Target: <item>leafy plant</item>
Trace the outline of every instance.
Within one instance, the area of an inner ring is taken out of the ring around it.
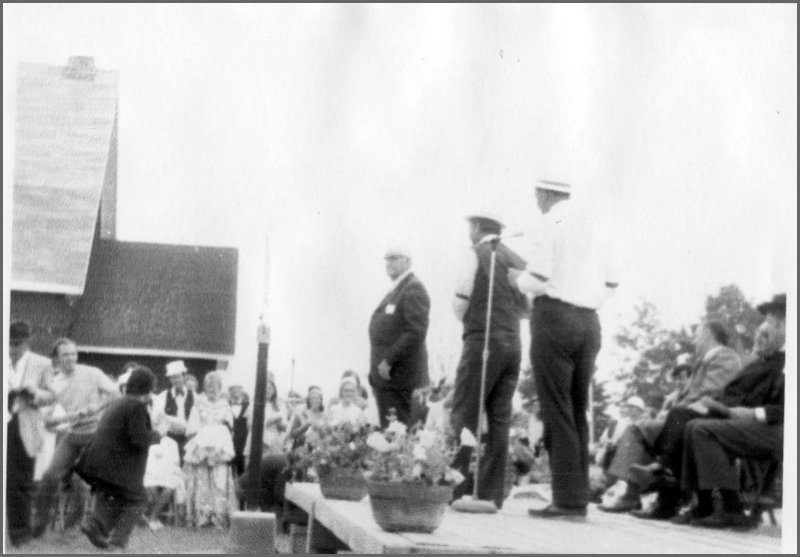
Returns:
[[[456,448],[449,444],[445,435],[441,431],[414,426],[409,431],[404,424],[396,421],[391,424],[383,431],[375,431],[368,436],[367,443],[370,449],[366,476],[374,481],[410,483],[428,485],[455,485],[464,480],[460,472],[450,467]]]
[[[301,464],[306,465],[313,465],[318,475],[325,475],[335,470],[362,471],[367,468],[367,458],[370,450],[366,443],[372,427],[364,421],[355,423],[348,421],[333,423],[325,420],[320,423],[311,426],[305,434],[306,448],[300,456]]]

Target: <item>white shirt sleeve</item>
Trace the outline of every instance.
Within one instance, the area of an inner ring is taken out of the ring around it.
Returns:
[[[457,268],[457,277],[453,301],[453,310],[458,320],[462,321],[468,308],[474,285],[474,280],[478,265],[477,256],[474,249],[470,248],[463,252]]]
[[[521,273],[517,280],[517,286],[521,291],[535,296],[542,294],[546,291],[546,281],[551,278],[553,270],[554,247],[551,226],[546,217],[542,217],[540,221],[528,231],[528,235],[530,239],[525,255],[528,262],[525,272]]]

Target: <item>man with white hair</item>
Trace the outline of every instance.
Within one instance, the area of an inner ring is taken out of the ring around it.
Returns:
[[[387,273],[392,282],[391,288],[374,310],[369,325],[369,337],[371,347],[369,381],[375,393],[381,427],[387,427],[390,409],[394,409],[397,419],[410,426],[412,394],[415,389],[429,384],[426,338],[429,323],[430,299],[425,287],[411,270],[412,262],[409,250],[401,246],[395,246],[388,249],[384,257]]]

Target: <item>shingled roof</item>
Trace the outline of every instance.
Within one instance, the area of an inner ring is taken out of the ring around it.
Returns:
[[[96,239],[84,294],[77,303],[74,336],[82,351],[118,354],[166,355],[178,357],[198,357],[226,359],[234,353],[235,334],[238,249],[226,248],[121,242]]]
[[[116,172],[114,165],[108,165],[110,151],[116,146],[111,140],[116,123],[119,72],[95,70],[92,58],[72,56],[67,67],[23,63],[19,65],[16,107],[16,145],[14,174],[11,277],[12,289],[67,294],[81,294],[84,288],[102,191],[107,171]]]

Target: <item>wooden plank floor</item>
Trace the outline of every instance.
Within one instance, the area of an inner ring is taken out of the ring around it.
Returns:
[[[321,499],[317,486],[299,484],[300,489],[287,489],[287,497],[293,493],[307,502],[314,497],[314,513],[319,521],[324,524],[356,553],[617,553],[780,553],[782,539],[768,528],[747,532],[705,529],[674,525],[668,522],[641,520],[629,515],[604,513],[591,505],[586,519],[537,519],[528,516],[527,509],[537,503],[528,499],[508,499],[500,513],[492,515],[463,514],[448,510],[440,527],[432,534],[390,534],[382,531],[373,521],[368,499],[356,503]]]

